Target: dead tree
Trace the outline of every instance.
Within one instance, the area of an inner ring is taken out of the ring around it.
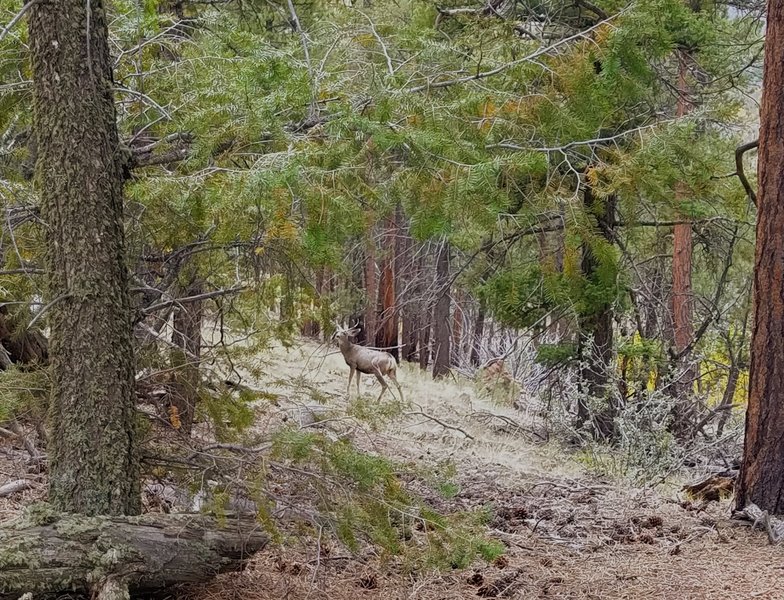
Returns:
[[[195,514],[181,515],[148,514],[136,517],[92,517],[48,514],[46,505],[30,511],[21,522],[12,523],[0,529],[0,600],[16,599],[23,595],[88,594],[99,600],[117,600],[128,597],[128,593],[136,595],[157,592],[176,585],[204,582],[222,572],[240,570],[252,555],[266,546],[268,537],[255,520],[228,518],[222,526],[213,518]]]

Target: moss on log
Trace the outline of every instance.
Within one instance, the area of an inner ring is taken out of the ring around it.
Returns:
[[[99,598],[120,597],[125,593],[137,594],[158,591],[178,584],[203,582],[222,572],[240,570],[251,555],[266,545],[268,537],[254,520],[229,518],[221,521],[202,515],[175,515],[153,514],[131,517],[90,517],[56,513],[46,506],[37,505],[18,520],[0,527],[0,599],[17,598],[26,592],[37,596],[67,593],[95,594]]]

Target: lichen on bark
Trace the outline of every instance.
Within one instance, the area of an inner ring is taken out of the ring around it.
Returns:
[[[124,257],[121,154],[117,131],[105,9],[101,0],[52,0],[34,4],[29,15],[34,97],[34,113],[38,155],[36,179],[41,198],[41,214],[47,225],[47,259],[49,311],[52,394],[50,408],[50,500],[58,510],[88,514],[127,514],[139,511],[138,463],[134,450],[134,380],[129,293]]]

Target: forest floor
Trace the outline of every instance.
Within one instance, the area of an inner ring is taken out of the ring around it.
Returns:
[[[507,553],[490,563],[479,560],[468,569],[409,573],[394,560],[382,559],[371,549],[355,554],[320,540],[302,538],[296,546],[272,547],[258,555],[244,573],[222,575],[209,585],[185,593],[188,600],[302,600],[510,598],[637,599],[784,598],[784,549],[769,545],[765,534],[729,518],[730,504],[727,500],[707,504],[687,500],[679,490],[681,482],[655,488],[640,488],[591,476],[581,464],[554,443],[539,440],[525,411],[487,399],[472,381],[453,379],[435,383],[413,366],[403,365],[398,375],[407,399],[401,414],[377,427],[366,427],[352,419],[351,437],[357,446],[395,461],[449,474],[453,487],[449,494],[440,493],[425,481],[410,479],[406,485],[442,514],[490,507],[492,514],[484,534],[505,544]],[[303,407],[316,405],[343,412],[350,407],[345,393],[348,369],[334,349],[307,343],[289,351],[279,348],[265,355],[258,368],[267,375],[244,382],[277,395],[278,418],[282,412],[301,419]],[[24,472],[22,452],[10,450],[10,441],[0,439],[0,486]],[[44,493],[42,480],[31,489],[0,501],[1,522]],[[378,384],[364,376],[362,395],[371,403],[379,393]],[[381,403],[395,402],[388,394]]]

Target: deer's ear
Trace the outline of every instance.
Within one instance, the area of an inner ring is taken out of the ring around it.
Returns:
[[[351,329],[346,332],[351,336],[354,336],[358,334],[360,332],[360,328],[356,327],[355,327]]]

